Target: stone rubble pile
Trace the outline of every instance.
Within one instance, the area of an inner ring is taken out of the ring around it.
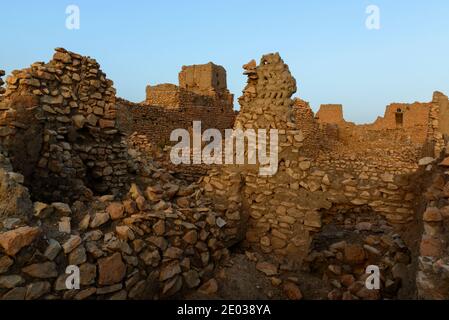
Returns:
[[[88,202],[75,201],[71,206],[64,203],[52,203],[34,202],[33,215],[30,219],[16,217],[0,219],[0,300],[62,299],[157,299],[173,297],[187,291],[196,290],[211,279],[214,269],[221,259],[229,254],[222,241],[223,236],[222,229],[226,223],[222,217],[208,208],[207,200],[199,197],[196,186],[179,183],[159,169],[146,168],[152,182],[146,189],[133,183],[126,198],[118,199],[112,195],[97,197]],[[79,266],[81,289],[68,290],[66,285],[68,266]]]
[[[309,272],[318,274],[333,290],[329,292],[328,298],[332,300],[367,300],[390,299],[398,298],[400,290],[404,287],[408,287],[412,277],[411,253],[399,235],[395,233],[385,220],[376,216],[371,212],[348,214],[337,214],[333,223],[326,226],[321,233],[315,235],[311,253],[306,259],[305,269]],[[380,285],[380,290],[370,290],[365,286],[368,275],[365,270],[369,266],[379,266],[381,278]]]
[[[141,163],[149,163],[153,162],[159,166],[165,169],[173,175],[176,175],[177,178],[184,181],[193,183],[198,181],[201,177],[206,176],[208,172],[213,166],[195,165],[176,165],[172,163],[170,152],[171,154],[171,146],[166,146],[162,148],[149,141],[147,136],[136,132],[127,137],[128,151],[132,157],[138,152],[139,152],[141,156],[134,160]]]

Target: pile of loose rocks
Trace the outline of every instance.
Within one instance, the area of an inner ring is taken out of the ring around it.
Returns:
[[[307,258],[304,268],[309,272],[320,275],[325,282],[334,289],[327,295],[330,300],[364,300],[391,299],[398,298],[399,292],[402,288],[408,286],[413,276],[411,272],[412,265],[411,252],[399,235],[381,218],[373,213],[365,212],[360,213],[337,214],[333,222],[325,226],[320,234],[315,235],[312,245],[313,249]],[[371,275],[366,272],[368,266],[378,266],[380,271],[380,290],[373,290],[366,287],[366,280]]]

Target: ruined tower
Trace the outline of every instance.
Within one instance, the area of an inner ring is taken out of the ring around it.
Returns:
[[[179,84],[180,88],[199,94],[204,94],[208,95],[212,93],[226,91],[227,89],[227,80],[226,71],[223,67],[210,62],[208,64],[187,66],[183,66],[182,70],[179,74]]]

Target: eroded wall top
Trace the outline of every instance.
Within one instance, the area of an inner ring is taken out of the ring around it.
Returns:
[[[254,60],[244,66],[245,73],[248,77],[248,81],[247,85],[243,91],[243,95],[239,99],[241,110],[236,122],[236,127],[245,128],[264,128],[262,129],[276,128],[280,129],[289,127],[294,129],[294,115],[292,111],[293,101],[291,97],[297,90],[296,81],[291,74],[288,67],[281,58],[278,53],[263,55],[259,67]]]

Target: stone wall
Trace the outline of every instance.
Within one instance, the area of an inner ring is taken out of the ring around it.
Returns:
[[[200,121],[203,132],[210,128],[218,129],[224,134],[224,130],[232,128],[237,114],[233,109],[233,96],[226,87],[226,72],[223,67],[208,63],[210,64],[184,67],[179,76],[180,85],[166,84],[147,87],[147,97],[145,102],[137,104],[122,99],[118,100],[118,109],[117,120],[120,130],[130,136],[135,133],[139,135],[145,135],[154,149],[165,150],[164,159],[160,159],[166,168],[177,172],[179,177],[183,177],[191,181],[197,180],[200,176],[204,176],[211,167],[200,165],[183,165],[175,166],[171,164],[168,148],[176,143],[170,141],[170,136],[173,130],[180,129],[186,129],[191,132],[193,125],[193,121]]]
[[[365,208],[382,217],[399,231],[407,229],[407,225],[416,220],[415,204],[420,195],[417,189],[417,172],[429,164],[429,158],[423,159],[423,151],[429,142],[433,147],[432,156],[437,158],[444,143],[439,128],[440,113],[438,104],[428,104],[426,123],[409,126],[414,130],[379,128],[372,125],[358,126],[344,121],[339,108],[332,107],[332,116],[324,124],[322,117],[315,119],[304,102],[291,100],[291,96],[296,90],[295,81],[278,54],[264,56],[257,67],[254,61],[244,66],[249,79],[243,95],[240,99],[241,109],[235,124],[235,128],[277,128],[279,132],[279,169],[276,175],[264,178],[257,173],[258,166],[230,166],[215,170],[204,181],[204,189],[207,195],[216,195],[217,199],[228,203],[231,208],[241,208],[240,215],[243,221],[247,218],[246,244],[280,262],[300,261],[308,251],[312,236],[323,227],[322,216],[328,212],[347,211]],[[420,139],[411,139],[410,133],[418,130]],[[231,216],[235,215],[232,209],[225,213]]]
[[[175,85],[171,84],[160,84],[162,85],[151,86],[147,86],[146,91],[146,103],[151,106],[164,107],[170,109],[172,108],[175,109],[180,107],[180,92],[179,88]]]
[[[314,114],[308,102],[302,100],[297,97],[294,101],[294,111],[296,114],[296,124],[301,130],[304,137],[303,147],[301,149],[301,154],[314,159],[321,151],[330,150],[338,144],[339,144],[339,128],[336,123],[328,122],[321,122]]]
[[[449,100],[447,96],[440,92],[435,92],[433,97],[433,101],[432,102],[440,107],[439,113],[440,111],[441,116],[438,118],[440,118],[439,125],[439,130],[442,134],[447,135],[449,135]]]
[[[56,49],[53,59],[48,63],[34,63],[30,68],[14,72],[6,79],[8,84],[3,103],[6,107],[1,110],[1,144],[9,153],[14,169],[25,176],[25,184],[30,187],[34,197],[52,200],[73,199],[79,197],[89,189],[98,193],[117,193],[126,186],[128,178],[128,163],[126,147],[116,127],[116,111],[115,90],[95,60],[61,49]]]
[[[187,292],[195,291],[206,296],[217,291],[217,282],[212,278],[215,268],[228,254],[227,245],[232,241],[227,220],[213,202],[200,194],[196,184],[189,184],[172,176],[166,169],[159,167],[145,148],[124,138],[116,126],[116,102],[115,91],[95,60],[58,48],[50,63],[35,63],[30,68],[14,72],[7,78],[8,85],[5,95],[0,97],[0,300],[66,299],[71,300],[96,299],[100,300],[157,299],[180,297]],[[75,266],[79,268],[80,288],[69,288],[66,281]]]
[[[10,194],[10,203],[28,200],[27,215],[22,207],[17,207],[14,216],[0,216],[0,300],[52,300],[56,299],[73,300],[128,300],[178,298],[189,292],[195,291],[206,296],[215,293],[218,284],[212,277],[215,267],[229,254],[224,244],[227,238],[222,231],[226,229],[226,221],[214,211],[210,201],[197,195],[195,185],[188,185],[172,177],[164,170],[143,161],[139,185],[133,184],[125,197],[119,198],[109,195],[78,201],[71,205],[59,202],[49,204],[41,202],[31,203],[30,199],[20,198],[18,193]],[[6,182],[11,188],[21,176],[5,174],[0,169],[0,183],[3,193]],[[74,267],[79,268],[80,281],[78,289],[67,286],[67,280]],[[1,197],[0,206],[3,210],[4,201]],[[144,155],[136,155],[137,159]]]
[[[449,299],[449,240],[448,236],[449,224],[449,183],[447,175],[445,173],[449,166],[449,152],[446,150],[446,156],[442,162],[433,170],[429,173],[427,180],[430,180],[426,189],[423,190],[423,198],[425,205],[425,209],[423,214],[419,216],[422,227],[422,237],[419,244],[416,280],[419,298],[429,300],[445,300]]]
[[[193,96],[188,93],[181,96],[188,98],[182,101],[182,107],[172,108],[168,108],[165,106],[153,106],[145,104],[136,104],[121,99],[118,103],[118,125],[121,131],[127,134],[131,134],[136,132],[147,136],[151,142],[158,146],[171,145],[170,136],[173,130],[183,128],[192,131],[193,121],[201,121],[203,130],[210,128],[215,128],[221,130],[231,128],[235,118],[235,112],[229,108],[229,101],[218,98],[216,99],[202,96],[202,105],[198,105],[194,104],[194,99],[189,99]]]

